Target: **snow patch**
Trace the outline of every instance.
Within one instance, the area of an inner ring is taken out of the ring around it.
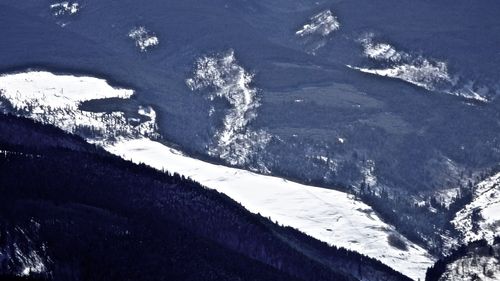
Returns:
[[[298,30],[294,33],[300,38],[301,38],[307,53],[314,55],[316,51],[323,47],[328,43],[328,39],[332,33],[336,31],[340,28],[340,24],[337,18],[331,10],[326,10],[310,18],[309,22],[305,24]]]
[[[340,24],[337,18],[331,10],[326,10],[310,18],[310,21],[297,31],[296,30],[296,35],[302,37],[310,35],[319,35],[325,37],[332,33],[340,28]]]
[[[500,173],[497,174],[481,182],[475,186],[475,189],[472,202],[458,212],[452,222],[455,227],[462,235],[464,240],[461,242],[466,243],[485,238],[490,242],[493,241],[494,236],[500,234]]]
[[[272,137],[263,130],[254,131],[247,128],[250,122],[257,117],[257,109],[260,105],[260,101],[257,93],[257,89],[251,86],[253,75],[247,72],[243,67],[238,64],[233,50],[212,56],[205,56],[197,60],[193,74],[193,77],[186,80],[186,84],[192,91],[207,90],[207,96],[210,101],[219,98],[226,100],[231,107],[227,112],[224,118],[222,128],[218,129],[214,137],[215,141],[209,148],[209,155],[220,157],[232,165],[242,165],[247,164],[255,149],[264,149]],[[211,108],[210,115],[212,115],[215,109]]]
[[[55,3],[50,5],[50,8],[54,16],[73,15],[77,14],[80,10],[80,6],[78,2],[74,2],[62,1],[64,2]]]
[[[383,43],[374,44],[370,41],[366,40],[363,41],[364,45],[364,55],[372,59],[379,60],[388,60],[396,62],[399,62],[404,55],[395,50],[395,48],[389,44]]]
[[[450,74],[446,62],[424,57],[421,55],[415,55],[402,51],[397,50],[395,47],[387,43],[374,42],[374,34],[368,34],[359,40],[363,48],[363,55],[373,61],[378,67],[359,67],[347,65],[350,68],[366,73],[398,79],[405,81],[430,91],[435,91],[479,101],[482,102],[488,102],[487,94],[489,90],[482,87],[477,88],[473,81],[463,82],[460,77]]]
[[[159,40],[157,36],[153,33],[148,30],[143,26],[138,26],[140,27],[135,27],[128,32],[128,37],[134,40],[136,45],[140,50],[141,52],[145,52],[149,49],[155,46],[159,45]]]
[[[56,75],[49,72],[39,71],[29,71],[31,72],[4,75],[0,76],[0,97],[10,102],[16,114],[36,120],[43,123],[52,124],[70,133],[77,133],[86,135],[88,140],[93,142],[108,141],[113,137],[123,136],[127,137],[146,136],[153,137],[157,136],[156,117],[152,108],[140,108],[139,112],[148,116],[151,120],[135,125],[131,125],[124,112],[113,112],[109,113],[91,112],[80,110],[80,104],[85,101],[101,99],[116,98],[129,99],[134,92],[128,89],[113,88],[105,80],[88,77],[80,77],[68,75]]]

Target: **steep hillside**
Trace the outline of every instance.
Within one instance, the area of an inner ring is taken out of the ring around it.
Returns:
[[[133,92],[128,89],[111,87],[105,80],[91,77],[55,74],[43,71],[31,71],[0,76],[0,95],[11,112],[42,122],[54,125],[68,132],[78,134],[89,141],[100,145],[108,151],[125,159],[182,175],[229,196],[253,213],[259,213],[283,225],[290,226],[329,244],[349,249],[379,260],[413,279],[423,278],[425,271],[433,262],[433,258],[425,249],[404,237],[391,225],[383,221],[371,206],[367,205],[347,193],[286,180],[282,178],[262,175],[257,173],[215,164],[190,157],[182,152],[164,143],[156,131],[156,112],[153,108],[141,106],[129,106],[130,112],[115,111],[113,107],[107,106],[111,97],[126,103],[131,101]],[[101,110],[88,111],[88,103],[103,103]],[[244,156],[246,145],[237,150]],[[235,122],[240,123],[241,118],[234,118]],[[232,130],[222,136],[232,135]]]
[[[12,116],[0,115],[0,234],[0,269],[3,274],[32,275],[57,280],[163,280],[167,279],[180,280],[409,280],[402,275],[375,261],[356,253],[328,246],[290,228],[279,227],[263,217],[252,214],[225,196],[177,175],[171,175],[124,161],[57,129]]]
[[[439,207],[457,200],[469,181],[475,184],[476,176],[500,163],[498,109],[500,102],[500,54],[497,47],[500,43],[500,1],[484,0],[479,4],[466,0],[423,1],[399,0],[371,1],[307,0],[186,0],[182,1],[92,0],[2,0],[0,4],[0,26],[9,27],[0,29],[0,69],[2,73],[34,67],[71,73],[83,73],[105,78],[137,91],[132,105],[107,101],[122,111],[132,108],[134,103],[152,106],[157,113],[158,130],[166,144],[172,144],[193,157],[301,182],[345,191],[361,198],[406,236],[439,255],[447,245],[450,209]]]

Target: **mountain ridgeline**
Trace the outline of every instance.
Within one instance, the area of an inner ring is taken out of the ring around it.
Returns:
[[[379,262],[354,252],[329,246],[290,228],[282,227],[258,215],[252,214],[226,196],[185,178],[127,162],[56,128],[9,115],[0,115],[0,275],[7,279],[19,276],[34,280],[370,280],[411,280]]]

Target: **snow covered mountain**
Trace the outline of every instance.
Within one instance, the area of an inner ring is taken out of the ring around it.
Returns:
[[[266,176],[242,170],[204,162],[190,157],[151,138],[156,136],[153,110],[149,109],[151,119],[134,124],[123,112],[100,113],[88,112],[80,109],[81,102],[114,98],[130,98],[134,92],[127,89],[113,88],[103,80],[90,77],[79,77],[68,75],[57,75],[41,71],[32,71],[15,74],[7,74],[0,76],[0,96],[8,105],[13,113],[56,126],[71,133],[80,134],[90,142],[99,144],[112,153],[138,163],[143,163],[158,169],[180,174],[227,195],[244,206],[251,212],[258,213],[280,224],[293,227],[317,239],[339,247],[350,249],[379,260],[408,276],[415,279],[422,278],[434,259],[427,251],[405,238],[392,226],[385,223],[371,207],[342,192],[300,184],[276,177]],[[85,134],[84,128],[95,133],[89,136]]]
[[[2,76],[0,108],[73,132],[126,158],[162,169],[176,169],[171,162],[151,156],[164,155],[187,164],[179,167],[181,173],[198,178],[211,188],[218,181],[200,170],[208,169],[229,183],[231,172],[239,175],[238,194],[231,195],[254,212],[261,212],[294,225],[322,240],[362,251],[389,264],[395,263],[411,276],[422,276],[427,253],[441,259],[459,244],[483,237],[490,240],[498,228],[496,174],[500,160],[500,54],[497,49],[500,44],[500,1],[485,0],[478,3],[465,0],[424,1],[404,0],[320,0],[316,1],[298,0],[186,0],[182,1],[92,0],[1,0],[0,8],[0,72]],[[336,237],[329,221],[333,219],[338,228],[360,220],[365,227],[349,226],[358,236],[348,240],[344,231]],[[254,197],[246,193],[246,180],[260,186],[261,181],[277,187]],[[287,206],[260,196],[283,197]],[[409,256],[420,256],[413,272]],[[314,204],[296,204],[303,197]],[[327,205],[337,198],[341,207]],[[335,221],[337,213],[348,219]],[[296,191],[303,188],[312,191],[305,194]],[[368,247],[365,238],[378,247]],[[330,198],[327,203],[319,200],[323,196]]]

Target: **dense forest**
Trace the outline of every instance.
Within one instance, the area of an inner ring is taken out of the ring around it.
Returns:
[[[354,252],[329,246],[290,228],[281,227],[258,215],[252,214],[226,196],[178,175],[157,171],[143,165],[136,165],[109,154],[75,136],[67,134],[56,128],[9,115],[0,115],[0,275],[17,280],[13,275],[31,275],[28,279],[71,280],[410,280],[404,276],[377,261]]]

